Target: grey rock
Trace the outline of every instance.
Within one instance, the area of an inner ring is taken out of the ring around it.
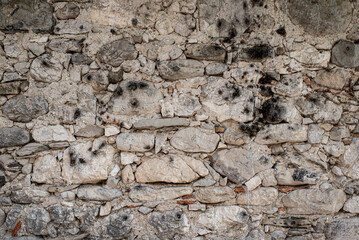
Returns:
[[[25,189],[21,190],[13,191],[11,195],[11,200],[16,203],[25,204],[35,203],[37,204],[43,202],[50,195],[47,191],[31,189]]]
[[[188,126],[190,122],[188,119],[182,118],[176,118],[178,117],[174,118],[156,119],[146,119],[138,121],[133,124],[133,127],[137,129],[157,129],[167,127],[171,127]]]
[[[112,237],[112,239],[127,239],[132,229],[131,225],[134,218],[133,214],[125,212],[118,212],[120,213],[111,214],[109,217],[109,225],[106,226],[107,231],[106,231],[108,235]]]
[[[223,47],[216,45],[196,44],[192,44],[186,46],[185,54],[187,58],[190,58],[198,60],[219,61],[224,61],[226,56],[226,51]]]
[[[81,34],[88,33],[91,29],[90,23],[77,20],[69,19],[71,20],[67,20],[59,22],[54,28],[54,33],[59,35],[62,34]]]
[[[358,214],[359,212],[359,196],[353,196],[345,202],[343,210],[347,212],[352,213]]]
[[[298,185],[311,184],[315,184],[319,181],[321,174],[315,169],[310,169],[302,167],[298,167],[295,163],[279,163],[276,167],[276,174],[275,176],[279,185]]]
[[[29,43],[28,46],[29,50],[34,54],[37,56],[39,56],[44,53],[45,53],[45,46],[41,44],[35,43]]]
[[[7,181],[11,181],[15,179],[21,171],[22,167],[18,162],[16,162],[10,154],[4,154],[0,155],[0,174],[6,176],[1,176],[1,180],[2,178],[0,185],[5,185],[3,184]]]
[[[194,115],[200,110],[202,106],[198,98],[199,97],[194,96],[190,94],[179,94],[181,95],[176,95],[173,99],[172,105],[174,110],[174,114],[177,116],[186,117],[190,117]],[[164,115],[163,111],[161,115]]]
[[[270,235],[272,238],[272,240],[285,240],[286,236],[286,234],[279,230],[277,230],[272,232],[271,231]]]
[[[324,147],[325,152],[330,156],[337,157],[341,156],[345,151],[345,147],[343,142],[333,141],[329,141]]]
[[[35,96],[27,97],[20,95],[10,99],[3,105],[2,110],[7,117],[13,121],[22,122],[29,122],[33,119],[45,114],[48,112],[48,103],[46,99],[42,96],[39,95]]]
[[[2,83],[11,82],[19,80],[26,80],[26,78],[15,72],[6,72],[3,74],[3,78]]]
[[[100,127],[96,125],[89,125],[85,127],[78,130],[74,135],[78,137],[82,137],[91,138],[100,137],[104,135],[104,128]]]
[[[28,131],[20,128],[18,127],[14,127],[10,128],[0,128],[0,147],[10,147],[24,145],[30,141],[30,135]]]
[[[280,80],[278,84],[275,85],[274,89],[276,93],[283,96],[292,97],[298,96],[301,94],[303,86],[303,76],[299,74],[292,74],[294,75],[289,75],[284,77]]]
[[[339,165],[344,174],[348,177],[355,179],[359,179],[358,168],[359,170],[359,161],[358,163],[359,155],[359,150],[358,152],[359,146],[359,139],[357,138],[353,138],[352,142],[346,150],[343,157],[339,163]]]
[[[236,183],[242,183],[251,178],[257,173],[263,171],[272,167],[274,163],[274,159],[270,155],[270,149],[267,147],[253,143],[251,144],[247,144],[240,148],[235,148],[222,150],[218,151],[212,156],[211,163],[214,169],[224,176],[228,177],[228,179]]]
[[[3,225],[6,219],[6,215],[4,211],[1,209],[0,210],[0,227]]]
[[[50,83],[55,81],[59,81],[61,79],[63,67],[61,63],[49,54],[45,54],[41,56],[36,58],[32,63],[30,67],[30,74],[35,80],[43,82]]]
[[[61,20],[73,19],[77,17],[80,13],[80,8],[75,4],[71,2],[70,2],[66,4],[65,5],[65,6],[61,8],[56,11],[56,17]]]
[[[323,191],[316,189],[300,189],[292,191],[285,196],[282,200],[284,206],[289,214],[333,214],[339,211],[343,206],[346,200],[346,196],[343,190],[337,189],[330,189]]]
[[[308,142],[314,144],[316,144],[321,143],[322,137],[325,131],[317,125],[315,124],[310,124],[308,128]]]
[[[99,210],[99,208],[97,207],[85,207],[81,208],[74,208],[74,214],[76,218],[80,220],[80,229],[83,231],[89,231],[93,226],[93,225],[98,218]]]
[[[85,187],[80,187],[77,192],[77,193],[78,198],[85,200],[105,201],[110,201],[116,198],[122,197],[122,191],[119,189],[106,189],[102,187],[98,186],[87,186]]]
[[[5,237],[4,240],[43,240],[43,238],[36,237],[30,236],[23,236],[21,237]]]
[[[193,186],[196,187],[208,187],[214,185],[217,181],[211,178],[203,178],[201,179],[200,179],[193,183]]]
[[[307,141],[307,133],[308,127],[306,126],[301,125],[297,124],[280,124],[276,125],[268,125],[258,132],[255,141],[260,144],[275,144],[289,142],[293,143],[298,142],[303,142]]]
[[[13,0],[9,1],[4,1],[0,3],[0,29],[8,31],[27,31],[31,30],[37,33],[42,32],[51,32],[55,22],[53,16],[53,9],[52,5],[45,1],[35,0],[36,1],[28,0]]]
[[[117,40],[110,43],[108,43],[102,46],[97,54],[97,55],[101,62],[108,64],[112,66],[117,67],[121,65],[124,60],[132,60],[136,59],[138,53],[137,52],[134,45],[129,42],[126,40]]]
[[[266,58],[272,58],[275,54],[274,50],[271,46],[262,44],[263,45],[257,45],[250,47],[241,49],[236,56],[237,59],[242,60],[240,59],[255,61],[260,61]]]
[[[359,218],[357,217],[354,217],[350,218],[340,219],[326,225],[325,232],[325,236],[327,240],[337,240],[352,239],[356,239],[359,233]]]
[[[32,136],[35,141],[40,142],[52,142],[71,141],[75,141],[75,139],[71,133],[61,125],[56,125],[52,126],[50,125],[48,126],[43,126],[45,127],[40,126],[33,128],[32,132]]]
[[[109,83],[108,78],[105,72],[103,71],[95,71],[97,72],[92,72],[87,74],[83,76],[82,81],[91,85],[95,91],[101,91],[106,90]]]
[[[122,133],[120,134],[119,134],[116,140],[117,148],[122,151],[128,151],[143,152],[150,151],[154,146],[155,135],[148,133]]]
[[[12,205],[12,201],[11,201],[10,197],[0,197],[0,205],[3,206],[10,206]]]
[[[161,239],[176,239],[174,238],[182,235],[189,231],[190,226],[188,220],[187,216],[179,209],[176,209],[162,213],[157,212],[151,213],[150,217],[149,218],[149,224],[153,226],[156,230],[157,234],[156,235]]]
[[[246,236],[245,240],[264,240],[265,238],[265,234],[263,230],[253,230]]]
[[[178,198],[187,195],[191,194],[193,191],[193,189],[189,187],[172,187],[157,189],[152,188],[147,186],[143,186],[139,185],[132,188],[129,194],[129,196],[133,201],[138,202],[144,202],[157,201],[170,200]]]
[[[239,146],[249,142],[249,141],[251,137],[256,135],[260,128],[261,127],[256,124],[239,124],[235,123],[230,125],[226,127],[226,129],[224,133],[224,142],[230,144]]]
[[[223,186],[213,186],[211,187],[206,187],[196,190],[195,195],[196,198],[199,202],[204,203],[219,203],[227,201],[231,199],[235,198],[236,195],[233,189],[229,187]]]
[[[350,132],[348,128],[344,127],[335,127],[333,128],[332,128],[329,134],[330,139],[334,140],[335,141],[340,141],[344,138],[349,138],[350,136]],[[354,132],[355,134],[355,129]]]
[[[26,228],[29,233],[31,233],[35,235],[42,235],[46,233],[46,228],[47,224],[51,221],[50,216],[48,212],[43,208],[38,208],[34,209],[27,215],[26,220]]]
[[[190,14],[179,14],[177,17],[177,22],[175,26],[174,27],[174,31],[180,35],[184,37],[186,37],[190,35],[196,27],[196,21],[194,17]]]
[[[236,202],[241,205],[260,206],[273,205],[277,199],[278,195],[278,192],[276,188],[266,187],[260,187],[250,192],[238,193],[237,196]]]
[[[50,218],[53,223],[62,225],[66,226],[69,225],[73,220],[74,222],[74,214],[73,209],[59,205],[55,205],[51,206],[47,209],[49,213]]]
[[[191,78],[196,77],[203,76],[204,74],[204,65],[203,63],[196,60],[186,59],[180,59],[176,60],[166,61],[161,61],[159,64],[158,69],[161,76],[163,78],[167,80],[174,81],[181,79]]]
[[[226,64],[222,63],[211,63],[206,66],[205,71],[206,75],[219,75],[226,71],[227,71],[228,68]]]
[[[358,44],[353,43],[353,42],[345,40],[340,40],[334,44],[332,49],[331,62],[341,67],[346,67],[350,68],[359,66],[359,58],[358,56],[359,52],[359,48]]]
[[[84,39],[82,40],[76,40],[61,38],[57,39],[53,39],[49,42],[47,46],[50,50],[58,52],[69,53],[71,52],[80,53],[82,49]]]
[[[285,8],[288,13],[290,18],[294,24],[298,24],[302,26],[305,31],[313,35],[319,35],[340,34],[346,30],[351,20],[352,12],[352,7],[350,3],[345,1],[340,1],[334,0],[313,2],[309,0],[299,2],[295,1],[287,3],[287,1],[282,1],[282,9]]]
[[[5,222],[7,229],[11,229],[12,230],[15,226],[22,210],[23,209],[21,205],[14,205],[7,214],[6,218],[6,222]]]
[[[144,206],[140,206],[142,207],[139,207],[138,211],[141,213],[146,215],[153,211],[153,210],[154,209],[150,208]]]
[[[212,152],[215,150],[220,139],[219,135],[205,130],[200,128],[195,128],[191,127],[189,128],[181,129],[174,134],[170,141],[171,145],[177,149],[187,152]]]
[[[73,64],[80,65],[86,65],[91,63],[92,61],[92,59],[86,55],[85,55],[81,53],[76,53],[71,56],[71,61]]]
[[[69,146],[69,143],[67,142],[55,142],[53,143],[49,143],[48,146],[52,149],[60,149],[65,148]]]
[[[26,88],[28,86],[28,82],[26,81],[16,81],[12,82],[0,83],[0,95],[15,95],[20,93],[22,89]]]

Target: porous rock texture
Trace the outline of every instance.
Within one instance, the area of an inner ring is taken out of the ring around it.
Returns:
[[[359,143],[359,2],[352,0],[0,0],[0,240],[38,240],[42,239],[69,240],[135,239],[142,240],[285,240],[336,240],[359,239]]]

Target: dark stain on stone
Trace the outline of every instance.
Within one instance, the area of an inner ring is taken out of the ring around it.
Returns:
[[[264,165],[269,163],[269,161],[268,157],[264,156],[261,156],[259,160],[260,163]]]
[[[130,100],[130,103],[131,107],[136,108],[139,106],[139,101],[135,98],[134,98]]]
[[[0,176],[0,187],[3,187],[6,183],[6,181],[5,176]]]
[[[180,67],[178,66],[172,66],[171,69],[176,72],[180,70]]]
[[[282,26],[276,30],[277,33],[282,36],[286,36],[286,30],[284,26]]]
[[[119,85],[115,91],[114,95],[115,97],[119,97],[123,95],[123,90]]]
[[[273,96],[274,94],[273,90],[272,92],[272,87],[270,86],[262,86],[264,85],[260,86],[260,91],[261,95],[266,96],[266,97]]]
[[[293,174],[292,177],[294,181],[299,181],[304,182],[305,175],[306,176],[308,175],[308,171],[305,169],[296,169]]]
[[[79,158],[79,162],[82,164],[86,163],[85,159],[83,158]]]
[[[259,125],[255,124],[239,124],[239,128],[242,132],[247,134],[252,137],[253,136],[255,136],[260,129],[261,129]]]
[[[263,7],[264,3],[264,0],[251,0],[252,6],[256,6]]]
[[[144,89],[148,88],[148,84],[145,82],[139,82],[138,85],[139,90],[140,89]]]
[[[105,141],[104,143],[103,141],[99,146],[99,150],[105,147],[106,145]]]
[[[150,148],[151,150],[151,146],[149,145],[145,145],[144,148],[145,149],[149,150]],[[173,160],[173,159],[172,158],[172,160]]]
[[[135,91],[137,88],[137,82],[133,81],[129,81],[131,82],[128,82],[126,88],[127,86],[127,89],[131,91]]]
[[[79,118],[81,116],[81,112],[80,109],[77,108],[74,112],[73,117],[75,119]]]
[[[257,60],[260,60],[271,56],[272,52],[272,48],[270,46],[263,44],[262,45],[252,46],[254,47],[246,48],[245,47],[244,52],[249,58]]]
[[[75,153],[71,151],[69,151],[70,162],[70,166],[75,166],[76,165],[76,161],[77,157]]]
[[[273,82],[271,81],[276,81],[276,79],[271,76],[271,74],[266,73],[259,79],[258,83],[261,84],[270,84]]]
[[[98,150],[94,150],[93,152],[92,150],[92,155],[96,156],[98,154]]]
[[[279,98],[277,97],[273,97],[273,98],[266,100],[262,105],[260,110],[259,111],[262,115],[264,120],[269,123],[279,123],[283,121],[284,119],[284,115],[286,114],[286,110],[285,107],[281,106],[279,103]]]
[[[137,26],[138,22],[139,21],[135,18],[131,19],[131,22],[133,26]]]

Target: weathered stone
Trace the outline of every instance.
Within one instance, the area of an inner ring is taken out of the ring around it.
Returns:
[[[354,213],[358,214],[359,212],[359,196],[354,196],[352,197],[345,202],[344,207],[344,211],[352,213]]]
[[[90,23],[77,20],[69,19],[71,20],[62,21],[57,24],[56,25],[54,28],[54,33],[57,34],[81,34],[88,33],[91,29]]]
[[[99,138],[91,142],[92,141],[87,142],[74,144],[72,145],[64,151],[62,170],[62,176],[64,180],[68,183],[82,184],[85,183],[96,183],[100,181],[108,179],[108,169],[112,163],[115,152],[114,148],[106,143],[105,139]]]
[[[201,62],[195,60],[179,59],[177,60],[165,61],[161,61],[159,64],[158,69],[161,76],[163,78],[167,80],[174,81],[181,79],[191,78],[201,76],[205,75],[204,74],[204,64]]]
[[[146,207],[142,206],[140,207],[139,207],[138,211],[143,214],[146,215],[153,211],[153,209],[151,208]]]
[[[60,165],[57,161],[56,158],[51,155],[45,155],[45,156],[37,158],[34,164],[32,178],[32,182],[42,183],[46,183],[51,184],[55,182],[53,181],[59,180],[61,170]]]
[[[155,129],[167,127],[171,127],[188,126],[190,122],[188,119],[182,118],[166,118],[164,119],[146,119],[138,121],[133,124],[134,128],[139,129]]]
[[[237,204],[244,205],[261,206],[270,205],[274,204],[277,199],[278,195],[278,192],[276,188],[266,187],[261,187],[249,192],[247,192],[239,193],[236,200]]]
[[[174,109],[174,113],[176,116],[187,117],[193,116],[195,114],[200,110],[202,106],[197,97],[189,94],[181,94],[179,95],[174,97],[171,105]]]
[[[47,191],[32,189],[22,189],[24,190],[20,190],[12,192],[11,196],[11,200],[16,203],[26,204],[35,203],[37,204],[43,202],[50,195]]]
[[[212,231],[216,234],[223,236],[223,235],[232,238],[244,239],[248,232],[248,228],[249,214],[245,209],[238,206],[216,206],[211,208],[204,213],[200,214],[198,219],[198,223],[202,226]],[[228,239],[222,237],[220,239]]]
[[[335,141],[340,141],[344,138],[349,138],[350,136],[350,132],[348,128],[344,127],[335,127],[330,131],[329,135],[330,139],[334,140]]]
[[[53,9],[52,5],[45,1],[19,0],[12,0],[10,1],[5,1],[0,3],[0,29],[8,31],[20,31],[29,30],[33,31],[37,33],[42,32],[51,32],[55,21],[53,17]]]
[[[82,50],[84,38],[83,40],[76,40],[61,38],[57,39],[53,39],[48,43],[47,47],[53,51],[66,53],[73,52],[79,53]]]
[[[295,122],[296,118],[299,114],[294,105],[294,103],[292,100],[281,97],[276,96],[264,101],[261,107],[260,112],[262,115],[263,121],[264,119],[267,123],[271,123],[273,124],[275,123],[286,122],[290,123]]]
[[[127,115],[133,115],[146,116],[150,117],[160,112],[160,101],[163,97],[162,93],[151,83],[146,81],[140,81],[129,80],[125,81],[122,81],[115,91],[110,104],[114,105],[110,109],[114,114]]]
[[[276,172],[275,176],[278,184],[281,185],[298,185],[311,184],[315,184],[319,181],[320,177],[321,176],[319,172],[315,172],[318,170],[312,169],[314,170],[297,166],[295,163],[290,162],[288,163],[278,163],[276,166]]]
[[[286,195],[282,200],[284,206],[289,214],[333,214],[339,211],[343,206],[346,200],[346,196],[343,190],[337,189],[330,189],[323,191],[316,189],[300,189],[291,192]]]
[[[208,171],[202,162],[198,160],[186,156],[168,155],[164,155],[159,157],[151,157],[147,159],[143,158],[142,163],[137,169],[135,174],[137,182],[141,183],[154,182],[182,183],[188,183],[193,181],[201,177],[196,173],[198,168],[194,168],[193,166],[199,166],[200,169],[203,168]]]
[[[96,125],[89,125],[85,127],[78,130],[74,135],[77,137],[93,138],[100,137],[104,135],[104,130],[103,128]]]
[[[109,125],[111,126],[106,126],[105,129],[105,135],[106,137],[111,136],[112,136],[116,135],[120,133],[120,129],[117,127],[113,125]]]
[[[330,140],[324,147],[325,152],[328,153],[329,156],[339,157],[340,156],[345,152],[344,144],[343,142],[331,141]]]
[[[325,131],[317,125],[315,124],[310,124],[308,128],[308,142],[314,144],[316,144],[321,143],[322,137]]]
[[[150,151],[154,146],[155,137],[153,134],[147,133],[120,133],[117,138],[116,141],[117,149],[121,150],[122,151],[128,151],[143,152]]]
[[[274,159],[270,155],[270,149],[267,147],[254,143],[248,144],[240,148],[236,148],[221,150],[216,152],[212,157],[211,161],[213,168],[221,174],[225,176],[230,180],[236,183],[242,183],[250,179],[257,173],[272,167],[274,163]]]
[[[255,176],[246,182],[245,183],[246,189],[247,191],[251,191],[255,189],[260,185],[261,185],[262,181],[262,179],[257,175]]]
[[[71,2],[70,2],[66,4],[65,5],[65,6],[61,8],[56,11],[56,17],[61,20],[73,19],[77,17],[80,13],[80,8],[75,4]]]
[[[188,152],[212,152],[215,150],[220,139],[219,135],[205,130],[200,128],[195,128],[191,127],[189,128],[181,129],[174,134],[170,141],[171,145],[176,148],[183,151]]]
[[[75,64],[76,65],[87,65],[93,62],[93,60],[89,57],[88,56],[81,53],[74,53],[71,57],[71,63]]]
[[[353,43],[353,42],[345,40],[340,40],[334,44],[332,49],[331,62],[341,67],[346,67],[350,68],[359,66],[359,58],[358,56],[359,52],[359,48],[358,44]]]
[[[0,128],[0,147],[10,147],[24,145],[30,141],[30,135],[28,131],[20,128],[18,127],[14,127],[10,128]]]
[[[237,84],[226,79],[221,78],[217,77],[208,77],[208,83],[202,87],[202,93],[203,97],[201,100],[202,104],[207,111],[206,111],[208,115],[211,114],[216,116],[218,121],[222,122],[228,120],[232,120],[240,122],[246,122],[254,120],[254,100],[253,93],[246,88]]]
[[[7,182],[9,182],[15,179],[20,173],[22,169],[22,165],[21,165],[16,161],[14,159],[10,154],[3,154],[1,155],[0,156],[0,169],[1,181],[0,185],[2,186],[3,185]]]
[[[226,71],[227,71],[228,68],[226,64],[222,63],[210,63],[210,64],[206,66],[205,71],[206,75],[219,75]]]
[[[108,64],[112,66],[117,67],[121,65],[124,60],[132,60],[136,59],[138,53],[137,52],[135,48],[131,43],[126,40],[117,40],[110,43],[108,43],[102,46],[97,54],[97,55],[101,62]]]
[[[343,158],[339,163],[339,165],[341,168],[344,174],[349,177],[355,179],[359,179],[359,161],[358,163],[359,155],[359,139],[357,138],[353,138],[353,139],[347,150],[345,152]]]
[[[174,31],[180,35],[184,37],[186,37],[188,36],[195,30],[196,26],[196,19],[190,14],[179,14],[176,16],[177,20],[176,23],[174,27]]]
[[[289,16],[293,23],[301,25],[305,31],[313,35],[317,35],[340,34],[346,30],[351,20],[352,12],[352,7],[349,2],[334,0],[313,2],[309,0],[304,1],[299,3],[300,2],[295,1],[287,3],[287,1],[282,1],[282,8],[288,11]]]
[[[6,215],[4,211],[1,209],[0,210],[0,227],[3,225],[6,219]]]
[[[2,110],[5,115],[10,119],[14,121],[21,122],[28,122],[35,118],[45,114],[48,112],[48,103],[46,99],[42,96],[39,95],[35,96],[27,97],[20,95],[10,99],[3,105]]]
[[[123,196],[122,191],[119,189],[106,189],[102,187],[98,186],[87,186],[83,187],[80,187],[77,191],[77,195],[79,199],[86,200],[105,201],[110,201],[116,198],[119,198]]]
[[[74,216],[73,209],[59,205],[52,205],[47,209],[49,213],[51,221],[52,221],[56,224],[67,225],[72,221],[74,220]]]
[[[207,187],[196,190],[195,195],[196,199],[200,202],[205,203],[219,203],[227,201],[231,199],[235,198],[236,195],[233,189],[229,187],[223,186],[213,186],[211,187]]]
[[[75,141],[75,138],[71,135],[69,131],[65,129],[62,125],[53,125],[55,126],[37,127],[32,130],[32,136],[35,141],[40,142],[52,142],[71,141]]]
[[[109,83],[106,73],[102,71],[95,71],[97,72],[92,72],[87,74],[83,76],[82,81],[91,85],[95,91],[101,91],[106,90]]]
[[[294,49],[294,51],[290,54],[292,58],[293,58],[297,61],[303,65],[308,66],[323,67],[327,67],[330,60],[330,52],[328,51],[319,50],[310,44],[305,42],[301,43],[296,43],[293,45]],[[297,73],[296,75],[301,75]]]
[[[254,61],[260,61],[266,58],[270,58],[274,56],[274,50],[271,46],[262,44],[261,45],[257,45],[250,47],[241,49],[238,53],[236,57],[238,59],[242,59]]]
[[[7,214],[5,222],[7,229],[11,229],[12,230],[15,226],[22,210],[22,206],[20,205],[14,205]]]
[[[157,233],[156,235],[161,239],[174,239],[179,236],[189,231],[190,225],[187,216],[181,211],[183,210],[176,209],[162,213],[157,212],[151,213],[150,217],[149,218],[149,224],[153,226],[156,229]]]
[[[190,44],[192,45],[187,45],[186,48],[185,54],[187,58],[192,58],[198,60],[219,61],[224,61],[226,56],[226,51],[223,47],[216,45],[196,44]]]
[[[359,219],[358,217],[354,217],[352,218],[348,218],[340,219],[326,225],[325,232],[325,236],[327,240],[336,240],[353,239],[357,238],[357,237],[359,233]]]
[[[3,74],[3,78],[2,83],[11,82],[19,80],[21,81],[26,80],[26,78],[15,72],[6,72]]]
[[[281,79],[278,84],[275,85],[275,89],[274,87],[276,93],[283,96],[292,97],[298,96],[301,94],[303,86],[303,76],[298,74],[294,74],[292,75],[288,75],[282,78]]]
[[[47,225],[50,221],[50,216],[48,212],[43,208],[38,208],[34,209],[27,215],[26,220],[26,228],[28,232],[33,234],[36,235],[42,235],[46,233],[46,227]]]
[[[30,67],[30,74],[35,80],[48,83],[58,81],[61,79],[63,67],[61,63],[52,56],[49,54],[45,54],[43,55],[38,57],[34,60],[33,61]]]
[[[34,54],[37,56],[39,56],[43,54],[44,52],[45,54],[45,46],[41,44],[35,43],[29,43],[28,46],[29,50]]]
[[[74,214],[76,218],[80,220],[80,229],[84,230],[85,231],[89,231],[93,226],[95,222],[98,218],[99,208],[95,206],[91,207],[87,207],[85,206],[81,208],[74,208]]]
[[[346,78],[345,73],[343,70],[337,69],[338,70],[324,71],[320,71],[317,76],[314,80],[316,84],[326,87],[339,90],[343,88],[345,86],[346,82]]]
[[[302,142],[307,141],[307,132],[308,128],[309,127],[296,124],[280,124],[276,125],[271,125],[264,127],[264,129],[259,131],[256,137],[255,141],[260,144],[275,144],[289,142],[293,143],[298,142]]]
[[[146,202],[157,201],[170,200],[178,198],[187,195],[191,194],[193,191],[193,189],[189,187],[170,187],[158,189],[154,189],[150,187],[146,186],[140,186],[140,185],[131,189],[129,196],[133,201],[138,202]]]
[[[22,89],[29,85],[27,81],[13,81],[15,82],[0,83],[0,95],[15,95],[20,93]]]
[[[217,183],[217,181],[211,178],[202,178],[193,183],[193,186],[196,187],[207,187],[212,186]]]
[[[124,239],[128,238],[132,228],[131,224],[134,218],[133,214],[125,212],[118,212],[120,213],[116,213],[109,215],[109,225],[106,226],[106,233],[114,239]]]

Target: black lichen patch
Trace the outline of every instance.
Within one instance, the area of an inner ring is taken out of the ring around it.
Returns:
[[[268,164],[269,162],[269,158],[266,156],[261,156],[259,159],[259,163],[263,164],[264,165]]]
[[[73,117],[75,119],[79,118],[81,115],[81,113],[80,109],[76,109],[74,112]]]
[[[246,48],[245,47],[244,52],[248,57],[248,58],[256,60],[260,60],[269,57],[271,57],[273,53],[273,49],[270,46],[262,44],[263,45],[258,45],[250,48]]]
[[[261,95],[266,96],[266,97],[273,96],[274,94],[273,90],[272,92],[272,88],[271,86],[267,86],[263,85],[261,86],[260,87],[260,91]]]
[[[131,82],[128,82],[126,86],[128,90],[133,91],[135,91],[137,88],[137,82],[133,81],[129,81]]]
[[[104,143],[103,141],[99,146],[98,148],[99,150],[105,147],[106,145],[105,141]]]
[[[130,100],[130,103],[131,107],[136,108],[139,106],[139,101],[135,98],[134,98]]]
[[[219,89],[217,93],[218,93],[218,95],[222,96],[223,99],[227,101],[231,101],[241,96],[242,93],[240,87],[237,85],[233,83],[226,83],[223,89]]]
[[[252,5],[253,7],[256,6],[263,7],[264,6],[264,2],[266,1],[263,0],[251,0]]]
[[[178,72],[180,69],[180,67],[178,66],[172,66],[171,69],[176,72]]]
[[[272,84],[273,81],[277,81],[276,80],[271,74],[267,73],[266,73],[259,79],[258,83],[261,84]]]
[[[304,182],[305,178],[308,174],[309,172],[305,169],[296,169],[293,174],[292,177],[294,181],[299,181]]]
[[[247,134],[252,137],[256,135],[259,130],[260,132],[261,127],[259,125],[255,124],[239,124],[239,128],[242,132]]]
[[[3,187],[6,183],[6,181],[5,176],[0,176],[0,187]]]
[[[144,89],[148,88],[148,84],[145,82],[138,82],[138,88],[140,89]]]
[[[133,26],[137,26],[138,22],[139,21],[135,18],[131,19],[131,22]]]
[[[151,149],[151,146],[149,145],[145,145],[144,148],[144,149],[148,150]],[[171,159],[172,159],[172,158],[171,157]]]
[[[123,89],[119,86],[118,86],[114,93],[114,94],[115,97],[119,97],[123,95]]]
[[[279,103],[280,99],[278,97],[274,97],[270,99],[265,101],[261,107],[262,108],[258,111],[262,114],[262,117],[266,122],[271,123],[279,123],[283,121],[285,117],[286,111],[287,111],[286,108]]]
[[[282,36],[286,36],[286,30],[284,26],[282,26],[276,30],[277,33]]]

